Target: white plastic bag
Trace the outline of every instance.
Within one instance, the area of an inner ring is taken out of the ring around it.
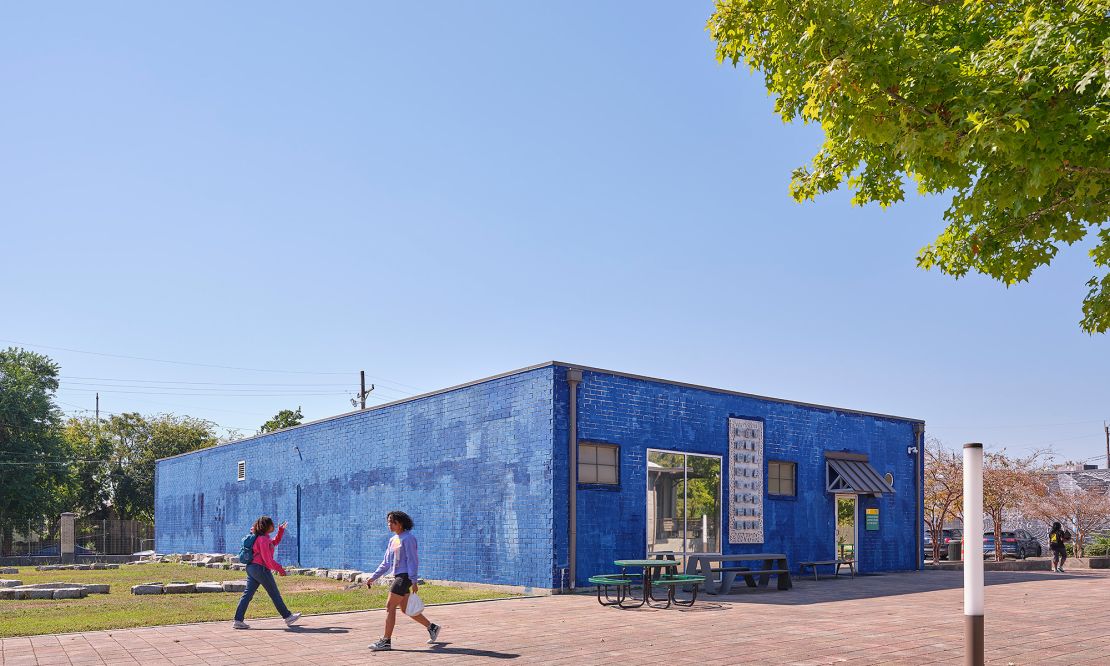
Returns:
[[[404,613],[410,617],[418,615],[424,610],[424,603],[417,593],[409,593]]]

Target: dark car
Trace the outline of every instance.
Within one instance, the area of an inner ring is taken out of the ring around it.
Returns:
[[[962,538],[962,530],[958,529],[942,529],[941,538],[940,559],[948,559],[948,544],[954,541],[959,542]],[[923,553],[925,559],[931,559],[933,556],[933,549],[932,534],[927,530],[924,540]]]
[[[1042,553],[1042,548],[1038,540],[1025,530],[1002,531],[1002,552],[1004,556],[1014,557],[1019,560],[1028,557],[1039,557]],[[994,532],[984,532],[984,557],[992,557],[995,552],[995,537]]]

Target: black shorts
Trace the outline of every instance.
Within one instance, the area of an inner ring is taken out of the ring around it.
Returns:
[[[401,574],[396,574],[390,588],[390,592],[404,597],[410,593],[412,582],[407,573],[399,573]]]
[[[1053,554],[1053,557],[1058,558],[1067,558],[1066,546],[1050,546],[1050,549]]]

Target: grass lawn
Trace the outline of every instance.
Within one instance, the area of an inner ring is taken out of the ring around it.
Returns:
[[[116,570],[64,571],[37,571],[32,567],[19,567],[19,575],[5,574],[0,577],[22,580],[24,584],[63,582],[112,584],[110,595],[94,594],[76,600],[0,600],[0,637],[6,637],[222,620],[231,621],[241,593],[232,592],[137,596],[130,593],[130,586],[147,582],[244,580],[244,572],[159,563],[120,567]],[[370,592],[364,586],[348,591],[342,590],[348,583],[322,578],[294,575],[277,578],[284,600],[292,611],[308,614],[384,608],[389,589],[379,582]],[[508,593],[430,585],[422,585],[418,593],[427,604],[509,597]],[[246,618],[278,617],[266,591],[260,588],[251,603]]]

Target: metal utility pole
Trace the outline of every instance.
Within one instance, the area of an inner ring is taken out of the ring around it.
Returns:
[[[96,437],[96,441],[97,447],[99,444],[99,394],[97,391],[96,395],[95,410],[95,420],[96,426],[95,431]]]
[[[1106,435],[1107,457],[1107,469],[1110,469],[1110,424],[1109,426],[1105,420],[1104,423],[1104,430]]]

